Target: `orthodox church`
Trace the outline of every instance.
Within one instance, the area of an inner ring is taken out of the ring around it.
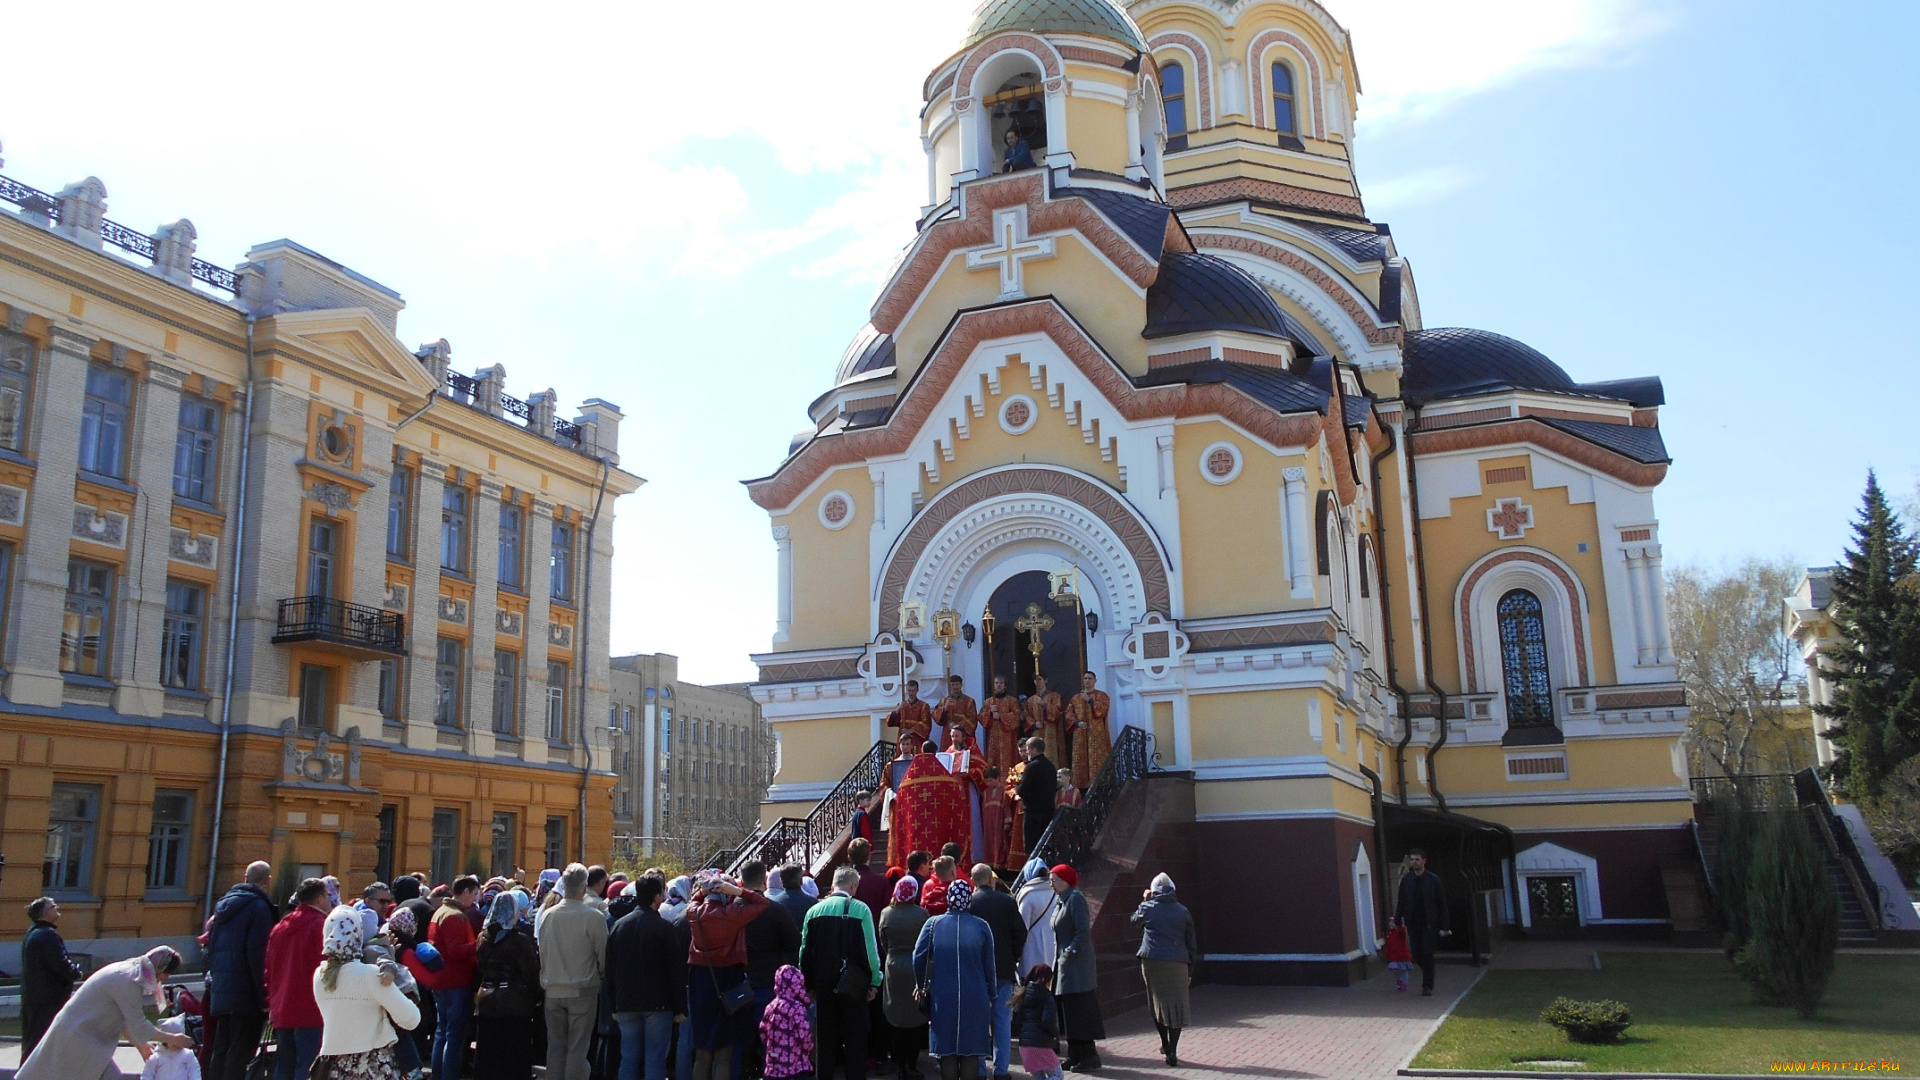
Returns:
[[[1150,736],[1156,771],[1182,779],[1195,904],[1211,979],[1341,983],[1364,971],[1384,932],[1401,857],[1417,843],[1447,880],[1459,926],[1661,931],[1677,918],[1667,899],[1676,865],[1696,859],[1681,738],[1688,714],[1670,650],[1653,491],[1667,471],[1657,377],[1579,382],[1539,351],[1494,331],[1425,325],[1412,268],[1386,225],[1369,219],[1350,157],[1360,78],[1348,33],[1314,0],[990,0],[923,88],[927,199],[919,223],[785,460],[747,490],[769,514],[779,560],[777,629],[753,691],[778,737],[779,767],[763,820],[808,817],[876,741],[911,675],[937,700],[952,674],[978,699],[997,675],[1023,696],[1042,678],[1066,696],[1088,671],[1111,700],[1110,738]]]

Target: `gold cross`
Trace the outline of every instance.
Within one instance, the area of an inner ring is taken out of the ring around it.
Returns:
[[[995,212],[993,224],[996,238],[995,246],[967,253],[966,262],[969,270],[985,269],[990,266],[997,268],[999,275],[1000,299],[1024,297],[1023,264],[1028,260],[1052,258],[1055,254],[1055,243],[1052,237],[1021,239],[1026,231],[1024,206]]]
[[[1027,606],[1025,615],[1015,621],[1015,629],[1030,634],[1029,649],[1037,661],[1042,651],[1043,645],[1041,636],[1044,631],[1054,628],[1055,620],[1051,615],[1044,613],[1038,602],[1030,602]]]

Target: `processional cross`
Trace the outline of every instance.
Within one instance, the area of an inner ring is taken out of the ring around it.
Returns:
[[[1028,604],[1024,615],[1015,621],[1015,629],[1029,635],[1029,649],[1034,658],[1036,674],[1038,673],[1040,657],[1043,649],[1042,632],[1052,629],[1056,622],[1051,615],[1044,613],[1037,601]]]

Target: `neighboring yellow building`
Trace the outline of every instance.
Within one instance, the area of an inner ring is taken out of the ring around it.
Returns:
[[[618,408],[594,399],[573,422],[556,416],[553,391],[509,398],[499,366],[470,377],[451,371],[446,341],[410,351],[395,337],[400,294],[286,239],[256,246],[233,272],[194,258],[194,226],[181,220],[149,237],[105,218],[106,187],[92,177],[53,196],[0,177],[0,257],[0,590],[4,603],[4,700],[0,700],[0,935],[17,951],[29,899],[57,896],[71,946],[106,961],[167,941],[188,951],[212,901],[256,858],[338,876],[351,890],[414,869],[444,881],[477,860],[484,869],[536,868],[606,855],[613,823],[606,729],[612,508],[641,481],[617,467]]]
[[[1030,689],[1035,666],[1013,621],[1033,601],[1054,614],[1037,667],[1068,694],[1082,662],[1114,698],[1113,724],[1152,732],[1162,765],[1196,781],[1200,919],[1214,978],[1343,981],[1380,940],[1386,879],[1412,836],[1512,837],[1474,884],[1503,891],[1505,918],[1524,925],[1663,926],[1669,920],[1659,863],[1690,851],[1691,806],[1679,742],[1688,716],[1669,646],[1653,490],[1666,473],[1657,378],[1579,384],[1535,349],[1486,331],[1424,328],[1412,271],[1386,227],[1367,218],[1349,153],[1360,84],[1347,32],[1314,0],[1140,0],[1125,11],[1106,0],[991,0],[924,87],[929,199],[913,237],[785,462],[748,490],[770,515],[779,558],[779,622],[755,692],[778,736],[781,765],[763,817],[804,816],[875,739],[898,691],[883,645],[908,617],[951,609],[970,625],[950,664],[978,698],[990,669]],[[1048,575],[1072,571],[1083,584],[1088,620],[1046,602]],[[924,682],[947,674],[929,627],[908,628]],[[1466,904],[1457,850],[1433,852]],[[1376,781],[1388,839],[1374,845]],[[1001,630],[989,649],[985,610]]]

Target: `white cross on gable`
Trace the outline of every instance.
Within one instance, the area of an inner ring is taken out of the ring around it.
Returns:
[[[994,211],[993,232],[995,239],[991,247],[967,252],[966,263],[969,270],[997,268],[1000,282],[999,300],[1025,297],[1023,266],[1026,261],[1052,258],[1056,255],[1054,237],[1029,237],[1027,231],[1027,209],[1024,205]]]

